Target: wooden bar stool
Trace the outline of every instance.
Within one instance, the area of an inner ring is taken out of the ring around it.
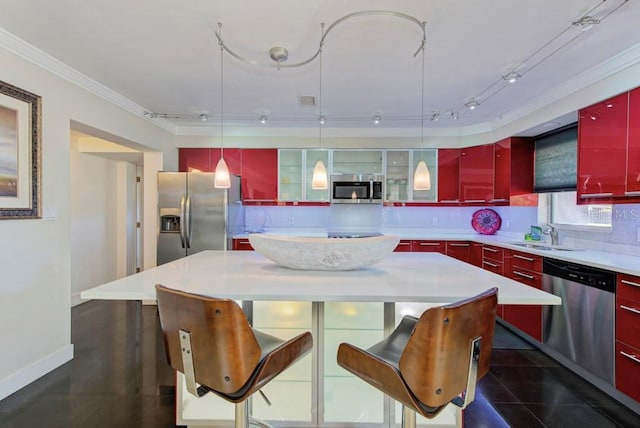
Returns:
[[[156,285],[158,308],[168,362],[176,370],[184,374],[187,390],[198,397],[211,392],[235,404],[235,427],[244,428],[249,427],[248,397],[254,393],[312,349],[312,334],[306,332],[286,341],[260,332],[252,328],[240,306],[233,300],[216,298],[193,294]]]
[[[443,306],[428,309],[418,318],[405,316],[393,332],[384,340],[365,350],[346,343],[340,344],[337,355],[338,364],[386,394],[403,405],[402,427],[413,428],[416,424],[416,412],[427,418],[434,418],[450,401],[463,409],[475,399],[476,382],[488,372],[493,339],[497,302],[497,288],[492,288],[472,298]]]

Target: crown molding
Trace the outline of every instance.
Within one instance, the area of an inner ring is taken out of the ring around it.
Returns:
[[[160,119],[151,120],[144,115],[145,110],[142,106],[69,66],[52,56],[46,53],[2,28],[0,28],[0,46],[10,52],[40,67],[45,70],[74,84],[79,87],[88,91],[121,108],[175,135],[175,126],[170,122]]]

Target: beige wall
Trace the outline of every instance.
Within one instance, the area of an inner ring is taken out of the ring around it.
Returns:
[[[49,220],[0,220],[0,235],[2,239],[0,258],[2,277],[0,289],[0,342],[5,352],[0,353],[0,400],[73,357],[73,347],[70,341],[70,314],[72,237],[71,230],[71,168],[70,127],[72,121],[87,125],[156,151],[164,162],[163,169],[177,168],[177,154],[171,134],[83,89],[5,50],[0,47],[0,80],[42,96],[42,207],[56,216]],[[149,239],[155,239],[155,233],[149,233]],[[105,166],[104,177],[110,174]]]

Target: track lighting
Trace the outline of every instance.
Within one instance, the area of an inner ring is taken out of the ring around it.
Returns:
[[[517,82],[515,81],[522,77],[519,73],[513,71],[509,73],[503,76],[502,75],[502,79],[506,81],[511,84]]]
[[[439,120],[440,118],[440,113],[433,113],[430,120],[433,122],[435,122]]]
[[[262,114],[259,118],[260,123],[262,124],[266,124],[267,120],[268,120],[267,116],[263,115]]]
[[[451,118],[454,120],[458,120],[459,118],[459,113],[455,111],[452,111],[451,114]]]
[[[326,117],[324,116],[320,116],[319,121],[321,125],[324,125],[326,121]]]
[[[473,110],[477,108],[479,105],[479,104],[477,101],[473,100],[468,102],[464,105],[470,110]]]
[[[199,118],[199,120],[203,122],[207,122],[209,118],[210,117],[206,114],[200,114],[198,118]]]
[[[578,20],[579,21],[572,22],[572,26],[573,25],[577,27],[580,27],[581,31],[587,31],[591,29],[595,25],[599,24],[600,20],[592,17],[590,16],[585,16]]]
[[[373,120],[374,124],[379,124],[381,120],[381,117],[378,115],[377,115],[373,117]]]

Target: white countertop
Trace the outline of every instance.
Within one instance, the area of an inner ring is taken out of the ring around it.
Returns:
[[[249,251],[205,251],[81,292],[82,299],[130,300],[155,300],[155,285],[159,283],[190,292],[224,298],[243,300],[287,301],[429,302],[440,303],[452,302],[475,295],[494,286],[499,288],[499,304],[532,304],[555,305],[562,303],[560,298],[474,266],[438,253],[392,253],[376,264],[362,270],[332,272],[328,271],[304,271],[282,268],[257,253]]]
[[[381,232],[385,234],[393,234],[398,236],[402,239],[421,240],[462,240],[494,245],[551,258],[585,265],[632,275],[640,276],[640,248],[637,256],[580,248],[575,248],[571,251],[554,251],[529,248],[513,244],[517,242],[526,242],[518,238],[519,234],[506,234],[484,235],[473,232],[459,232],[455,233],[443,231],[430,231],[411,229],[406,230],[400,229],[388,229]],[[310,236],[318,236],[322,232],[315,231],[313,235],[308,235],[308,231],[291,230],[291,234]],[[526,241],[535,244],[550,245],[544,242]],[[236,237],[245,237],[248,235],[239,235]],[[278,233],[287,233],[282,231]]]

